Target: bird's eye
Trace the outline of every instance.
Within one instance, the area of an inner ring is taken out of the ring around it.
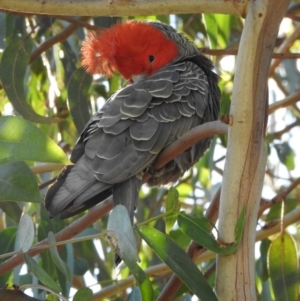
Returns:
[[[148,57],[150,63],[151,63],[155,60],[155,56],[151,55]]]

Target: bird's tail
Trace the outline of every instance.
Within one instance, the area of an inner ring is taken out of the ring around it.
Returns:
[[[62,218],[67,218],[83,211],[95,205],[105,199],[112,194],[112,185],[97,181],[92,172],[87,168],[83,157],[74,165],[69,165],[64,168],[58,177],[56,181],[48,190],[45,197],[45,206],[49,213],[50,217],[54,217],[58,215]]]

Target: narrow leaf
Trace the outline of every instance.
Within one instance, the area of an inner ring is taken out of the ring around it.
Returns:
[[[24,253],[23,256],[24,256],[24,260],[28,267],[28,268],[32,274],[36,276],[43,284],[47,286],[54,291],[58,293],[59,292],[61,292],[61,288],[60,287],[44,270],[37,264],[35,260],[30,257],[27,253]]]
[[[56,246],[53,246],[49,248],[52,259],[57,268],[62,272],[69,282],[71,282],[71,273],[67,265],[60,257]],[[51,230],[48,234],[48,240],[49,244],[54,244],[56,243],[55,236]]]
[[[17,239],[19,246],[19,247],[24,253],[28,251],[32,245],[32,244],[34,237],[34,225],[31,218],[28,214],[24,213],[21,217],[18,227],[17,235]]]
[[[143,226],[138,232],[140,235],[153,250],[162,261],[171,268],[171,269],[186,285],[194,294],[203,301],[216,301],[217,299],[212,289],[209,285],[207,281],[200,271],[191,259],[179,246],[166,235],[157,230],[147,226]]]
[[[299,266],[296,244],[292,236],[285,232],[277,237],[271,244],[269,250],[268,258],[269,268],[269,273],[272,284],[275,297],[276,300],[285,301],[295,301],[299,300],[299,284],[298,280]]]
[[[169,233],[173,227],[175,222],[176,222],[178,214],[180,210],[181,204],[179,200],[178,199],[179,195],[177,189],[173,187],[172,186],[169,190],[166,203],[166,210],[167,214],[166,219],[166,233]]]
[[[49,123],[58,122],[58,119],[52,118],[48,118],[40,115],[35,112],[29,104],[26,99],[24,88],[24,79],[32,47],[32,41],[29,39],[16,38],[6,47],[3,53],[0,65],[0,79],[7,96],[13,105],[16,111],[24,118],[30,121],[38,123]]]
[[[153,301],[153,289],[150,281],[148,277],[144,271],[139,266],[136,261],[127,260],[127,258],[123,259],[125,263],[128,267],[135,278],[139,286],[141,292],[142,298],[143,301]]]
[[[29,167],[23,162],[13,162],[9,163],[0,165],[0,201],[7,201],[30,202],[39,203],[42,201],[41,196],[38,189],[37,181],[35,176]]]
[[[19,117],[9,116],[0,117],[0,163],[5,163],[15,161],[21,161],[25,160],[42,162],[61,163],[69,164],[69,162],[62,149],[41,130],[31,123]]]
[[[216,49],[217,47],[217,40],[218,32],[217,23],[214,15],[212,14],[204,14],[205,26],[210,44],[212,49]]]
[[[240,243],[242,236],[244,222],[245,212],[244,208],[237,222],[236,229],[236,240],[232,244],[228,245],[220,244],[214,237],[211,233],[212,224],[209,220],[204,217],[197,217],[197,218],[189,216],[183,212],[178,216],[178,223],[180,230],[188,236],[199,244],[208,249],[214,252],[221,254],[229,254],[235,251],[238,247]]]
[[[92,300],[93,294],[92,290],[88,288],[84,287],[86,288],[82,288],[77,291],[73,298],[73,301],[88,301]]]
[[[72,118],[74,122],[78,132],[81,133],[85,126],[88,121],[89,121],[90,117],[88,102],[88,91],[92,82],[92,76],[86,73],[84,69],[80,68],[75,71],[72,75],[69,82],[68,87],[68,102]]]

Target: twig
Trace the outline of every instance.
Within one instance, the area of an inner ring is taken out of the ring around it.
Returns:
[[[79,26],[78,24],[71,24],[68,26],[58,34],[50,38],[43,43],[37,48],[33,51],[30,57],[29,63],[31,63],[37,59],[41,54],[42,53],[53,46],[55,44],[59,42],[61,42],[67,39]]]
[[[278,51],[284,53],[288,52],[289,49],[298,37],[299,37],[300,33],[300,25],[297,25],[293,33],[288,37],[285,40],[279,48]],[[278,59],[275,59],[271,65],[269,71],[269,76],[272,76],[276,68],[280,63],[282,59]]]
[[[299,178],[293,182],[286,190],[280,193],[270,200],[268,201],[264,200],[266,201],[261,202],[258,215],[260,217],[266,209],[270,208],[271,207],[275,204],[280,202],[284,200],[287,195],[292,191],[299,185],[300,185],[300,178]]]
[[[274,139],[281,139],[281,136],[286,133],[290,131],[293,128],[300,125],[300,118],[296,120],[296,121],[291,124],[287,126],[283,129],[282,130],[277,132],[271,133],[270,134],[273,138]]]
[[[295,103],[300,100],[300,91],[299,91],[295,93],[291,95],[290,95],[283,99],[274,103],[269,106],[269,115],[273,113],[277,110],[281,108],[283,108],[291,105]]]

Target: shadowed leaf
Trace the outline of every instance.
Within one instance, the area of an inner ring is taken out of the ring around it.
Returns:
[[[0,65],[0,77],[2,84],[7,96],[15,109],[22,117],[30,121],[38,123],[49,123],[58,122],[60,119],[52,118],[48,118],[40,115],[35,112],[29,104],[26,99],[24,88],[24,79],[32,47],[32,41],[29,39],[24,40],[21,38],[17,38],[12,41],[5,49],[3,53]]]
[[[76,127],[78,132],[81,133],[85,126],[88,121],[89,121],[90,117],[88,102],[88,91],[92,82],[92,77],[89,73],[88,75],[83,68],[79,68],[72,75],[69,82],[68,87],[68,101],[71,114]]]
[[[13,163],[4,164],[0,165],[0,201],[12,201],[41,203],[41,196],[38,189],[37,181],[35,176],[28,166],[23,162],[11,162]]]

